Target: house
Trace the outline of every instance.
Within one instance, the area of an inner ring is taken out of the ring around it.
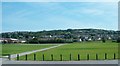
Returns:
[[[101,40],[100,36],[97,40]]]
[[[18,43],[19,42],[18,39],[10,38],[0,38],[0,43]]]
[[[0,43],[4,42],[3,41],[2,37],[1,39],[0,37]]]
[[[27,41],[25,40],[21,40],[23,39],[17,41],[20,43],[25,43]]]
[[[80,42],[82,42],[82,39],[79,39]]]
[[[90,39],[89,37],[88,41],[92,41],[91,37]]]

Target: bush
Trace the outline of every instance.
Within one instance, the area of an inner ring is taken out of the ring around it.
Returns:
[[[117,38],[117,43],[120,43],[120,37]]]
[[[28,40],[27,43],[39,43],[38,39],[37,38],[33,38],[35,39]]]

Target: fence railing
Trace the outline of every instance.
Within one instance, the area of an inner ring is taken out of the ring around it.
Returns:
[[[102,60],[108,60],[108,54],[106,53],[105,52],[103,57],[104,59]],[[62,54],[61,53],[59,56],[59,60],[61,61],[65,61],[63,60],[64,58]],[[77,57],[77,61],[83,60],[81,58],[81,54],[78,54]],[[99,55],[100,54],[95,54],[95,60],[100,60]],[[113,53],[112,58],[113,60],[117,59],[117,57],[115,53]],[[42,61],[48,61],[46,60],[45,59],[45,54],[42,54],[42,58],[41,56]],[[90,58],[90,54],[87,54],[86,56],[86,60],[92,60]],[[55,61],[54,58],[55,58],[53,54],[51,54],[50,57],[51,57],[51,61]],[[33,60],[36,61],[37,59],[37,58],[36,54],[33,54]],[[69,54],[69,61],[74,60],[72,58],[72,54]],[[16,59],[18,62],[20,59],[20,55],[18,53]],[[24,58],[27,62],[28,59],[28,55],[26,54]],[[11,56],[12,55],[8,54],[8,59],[11,60]]]

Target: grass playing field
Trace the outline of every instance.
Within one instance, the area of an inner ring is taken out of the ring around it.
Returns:
[[[98,54],[98,59],[100,60],[104,60],[105,58],[105,53],[107,53],[107,59],[109,60],[114,59],[114,52],[117,60],[118,56],[118,43],[113,42],[109,41],[105,42],[107,43],[104,43],[97,41],[95,42],[90,42],[74,43],[66,44],[62,46],[52,49],[41,52],[34,53],[36,54],[36,60],[42,61],[43,59],[43,53],[44,55],[44,59],[45,61],[49,61],[53,60],[56,61],[60,61],[61,59],[60,55],[62,54],[62,60],[65,61],[69,61],[70,59],[70,53],[71,55],[71,60],[76,60],[74,61],[78,60],[78,54],[80,54],[80,60],[86,60],[87,58],[87,54],[89,54],[89,59],[91,60],[95,60],[96,58],[96,54]],[[26,57],[28,57],[27,60],[33,60],[34,54],[31,54]],[[20,59],[21,60],[25,60],[25,56],[21,56]],[[53,54],[53,58],[52,59],[51,54]]]
[[[40,49],[49,47],[54,46],[56,45],[50,45],[52,44],[48,45],[44,45],[30,44],[5,44],[3,45],[2,46],[2,55],[4,56],[8,54],[15,54],[24,52],[29,51]]]

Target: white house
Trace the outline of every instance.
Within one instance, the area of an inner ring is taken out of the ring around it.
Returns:
[[[83,40],[79,39],[80,42],[83,42],[81,41]]]
[[[100,36],[97,40],[101,40]]]

